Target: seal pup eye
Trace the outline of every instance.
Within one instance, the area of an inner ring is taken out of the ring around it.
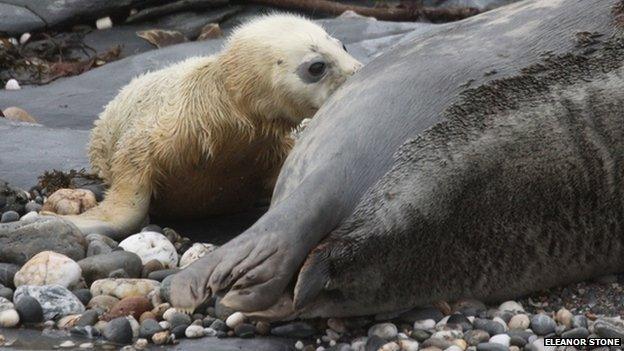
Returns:
[[[342,47],[346,53],[347,51],[348,53],[347,47],[346,49],[346,45],[343,44]]]
[[[323,62],[319,61],[313,63],[308,67],[308,71],[311,76],[314,77],[319,77],[324,74],[324,73],[326,69],[326,64]]]

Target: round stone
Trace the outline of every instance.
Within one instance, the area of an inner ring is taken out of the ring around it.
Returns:
[[[232,314],[226,319],[226,325],[231,329],[235,329],[238,325],[243,323],[246,319],[243,313],[239,312],[236,312]]]
[[[538,335],[546,335],[554,332],[557,325],[555,321],[547,315],[541,313],[534,315],[531,319],[531,329]]]
[[[40,286],[22,285],[16,289],[14,300],[17,304],[22,298],[31,297],[38,301],[43,311],[44,320],[51,320],[60,318],[69,315],[74,315],[83,313],[85,309],[84,306],[77,297],[64,287],[59,285],[48,285]]]
[[[294,322],[275,327],[271,329],[271,334],[282,337],[295,338],[307,338],[312,336],[317,332],[315,328],[305,322]],[[210,327],[216,330],[221,330],[216,328],[214,324]]]
[[[76,289],[78,290],[73,290],[72,293],[85,305],[87,305],[90,301],[92,297],[92,296],[89,289]]]
[[[0,327],[9,328],[16,326],[20,321],[18,312],[14,309],[6,309],[8,310],[0,311]]]
[[[486,343],[482,343],[478,345],[477,346],[477,351],[508,351],[508,347],[497,343],[492,343],[488,342]]]
[[[524,312],[524,310],[523,306],[519,303],[515,301],[505,301],[507,302],[503,302],[499,307],[498,310],[502,311],[519,312]]]
[[[121,300],[112,307],[108,314],[110,317],[114,317],[127,316],[132,315],[136,320],[140,319],[141,314],[145,312],[149,311],[153,308],[150,301],[146,297],[138,296],[131,296],[125,298]]]
[[[392,323],[380,323],[376,324],[369,328],[368,333],[367,333],[369,337],[374,335],[385,340],[390,340],[396,337],[398,330],[396,326]]]
[[[164,235],[156,232],[143,232],[130,236],[118,244],[126,251],[133,252],[139,256],[144,264],[145,264],[154,259],[159,261],[167,268],[173,268],[177,267],[178,261],[178,255],[174,246]]]
[[[186,267],[200,258],[216,249],[216,246],[211,244],[195,243],[187,250],[184,253],[180,259],[180,268],[184,268]]]
[[[83,326],[81,327],[91,326],[95,325],[99,320],[99,315],[97,310],[87,310],[81,315],[76,325],[77,326]]]
[[[250,338],[254,337],[255,333],[255,328],[252,324],[246,323],[242,323],[237,325],[234,329],[235,335],[242,338]]]
[[[564,308],[560,308],[557,312],[555,316],[555,320],[561,324],[568,328],[571,328],[574,316],[573,315],[570,311]]]
[[[524,314],[517,314],[512,317],[508,324],[509,329],[514,330],[524,330],[528,328],[530,324],[530,321],[528,316]]]
[[[139,336],[141,338],[151,339],[153,335],[159,332],[163,331],[163,329],[155,319],[147,319],[143,321],[140,323]]]
[[[43,321],[43,311],[41,306],[38,301],[34,298],[29,296],[25,296],[15,303],[15,308],[19,315],[22,323],[38,323]]]
[[[204,330],[203,326],[193,325],[189,325],[185,330],[185,336],[188,338],[199,338],[204,336]]]
[[[490,335],[494,335],[501,334],[505,332],[506,325],[500,323],[493,320],[482,319],[480,318],[475,318],[472,326],[476,329],[480,329],[486,331]]]
[[[24,264],[14,277],[14,283],[16,287],[23,285],[60,285],[66,288],[77,284],[82,274],[80,266],[73,260],[65,255],[50,251],[44,251],[37,254]]]
[[[509,347],[510,343],[510,336],[506,334],[499,334],[491,337],[489,341],[490,343],[494,343],[502,345],[506,347]]]
[[[0,223],[6,223],[18,221],[20,217],[18,212],[14,211],[5,211],[0,218]]]
[[[477,346],[478,344],[486,342],[490,339],[490,335],[486,331],[479,329],[474,329],[464,333],[464,341],[465,339],[469,346]]]
[[[413,329],[427,330],[432,329],[434,328],[436,324],[435,320],[431,319],[424,319],[426,320],[421,320],[415,321],[413,325]]]
[[[109,321],[104,329],[103,334],[106,339],[113,342],[121,344],[128,344],[132,342],[133,336],[132,328],[127,318],[123,317],[119,317]]]

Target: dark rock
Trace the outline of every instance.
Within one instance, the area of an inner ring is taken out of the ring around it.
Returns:
[[[210,326],[210,328],[215,329],[213,330],[227,332],[228,330],[228,328],[224,321],[223,321],[219,319],[215,319],[213,323]]]
[[[477,351],[508,351],[508,348],[505,346],[500,344],[487,342],[488,343],[482,343],[478,345],[477,346]]]
[[[108,278],[130,278],[124,269],[118,269],[109,273]]]
[[[153,319],[146,319],[140,324],[139,335],[140,338],[145,338],[149,340],[151,340],[151,338],[154,334],[163,330],[157,321]]]
[[[3,224],[0,224],[0,261],[19,264],[23,264],[35,255],[40,252],[48,250],[63,254],[75,260],[84,259],[86,243],[80,231],[73,224],[55,217],[40,217],[31,222],[26,222],[22,221]]]
[[[13,5],[6,3],[0,3],[0,31],[12,35],[19,35],[25,32],[37,31],[45,27],[45,24],[40,17],[25,7]]]
[[[617,338],[624,339],[624,328],[621,327],[603,320],[599,320],[595,322],[594,327],[595,333],[604,338]]]
[[[555,321],[551,318],[544,314],[540,313],[531,317],[531,321],[530,328],[538,335],[546,335],[554,332],[557,325]]]
[[[575,328],[587,328],[588,326],[587,319],[588,318],[582,315],[575,315],[573,318],[572,323],[572,327]]]
[[[461,326],[463,332],[465,332],[472,329],[472,324],[468,318],[464,315],[459,313],[454,313],[456,314],[451,315],[447,321],[447,324],[455,324]]]
[[[192,315],[192,319],[194,322],[199,321],[201,322],[203,320],[204,316],[200,313],[195,313]]]
[[[419,320],[433,319],[436,323],[440,321],[444,316],[437,308],[431,307],[425,308],[417,308],[404,313],[398,317],[402,321],[412,323]]]
[[[243,338],[251,338],[255,336],[255,327],[251,324],[245,323],[241,323],[235,327],[234,331],[236,335],[237,336]]]
[[[152,272],[148,274],[147,278],[153,280],[162,281],[167,277],[177,273],[181,270],[177,268],[173,269],[163,269]]]
[[[163,232],[162,228],[160,226],[153,224],[151,224],[146,226],[141,229],[141,232],[145,232],[148,231],[160,233],[162,234]]]
[[[534,336],[535,338],[535,334],[526,331],[520,330],[511,330],[506,333],[506,334],[510,336],[510,338],[514,339],[515,338],[519,338],[523,339],[525,344],[529,342],[529,337]]]
[[[77,297],[65,288],[59,285],[34,286],[24,285],[17,288],[15,292],[14,302],[19,303],[22,298],[31,297],[38,301],[42,308],[45,320],[51,320],[72,314],[80,314],[84,312],[84,306]]]
[[[524,339],[524,338],[517,336],[511,336],[510,339],[510,345],[517,346],[521,348],[525,346],[527,344],[527,340]]]
[[[418,329],[414,329],[410,335],[412,338],[419,342],[422,342],[430,338],[432,334],[429,332],[425,330]]]
[[[133,338],[133,334],[130,323],[127,318],[123,317],[119,317],[112,320],[107,323],[103,331],[104,337],[109,341],[121,344],[127,344],[131,343]]]
[[[367,339],[365,347],[365,351],[376,351],[380,349],[381,347],[387,343],[387,341],[375,335],[373,335]]]
[[[476,318],[475,319],[472,326],[476,329],[480,329],[486,331],[489,335],[493,335],[500,334],[505,332],[505,327],[500,323],[491,320]]]
[[[89,242],[87,250],[87,257],[98,255],[111,253],[113,249],[111,248],[103,242],[98,240],[94,240]]]
[[[183,325],[187,326],[191,324],[191,318],[187,315],[183,313],[177,312],[173,313],[171,317],[167,320],[170,324],[172,329],[176,327],[176,326]]]
[[[297,338],[307,338],[315,334],[316,329],[309,324],[305,322],[294,322],[275,327],[271,329],[271,334],[282,337]]]
[[[102,255],[91,256],[77,262],[81,266],[83,276],[89,285],[96,280],[106,278],[113,272],[122,269],[129,278],[139,278],[141,273],[142,266],[142,262],[139,256],[134,253],[125,251],[121,251],[116,251]]]
[[[25,206],[29,201],[27,192],[24,191],[9,184],[0,178],[0,213],[10,211],[14,211],[20,214],[23,214],[25,210]],[[3,169],[3,173],[2,176],[12,180],[9,174],[13,171],[12,167],[8,169]],[[19,153],[14,147],[10,152],[11,157],[19,157],[14,154]],[[3,142],[11,137],[3,134]],[[0,125],[0,130],[3,130],[2,125]],[[4,119],[0,119],[0,121],[4,121]]]
[[[23,323],[38,323],[43,321],[43,311],[41,306],[39,302],[35,299],[29,296],[24,296],[15,303],[15,307],[20,317],[20,321]]]
[[[190,325],[186,324],[179,324],[181,325],[172,326],[171,328],[171,332],[174,336],[175,334],[176,339],[180,339],[185,337],[185,334],[186,328]]]
[[[582,327],[578,327],[564,332],[561,335],[562,338],[582,338],[584,339],[588,337],[590,333],[587,329]]]
[[[88,304],[92,297],[92,295],[89,289],[78,289],[71,292],[86,306]]]
[[[144,278],[148,277],[150,273],[157,271],[162,270],[165,268],[162,263],[158,260],[154,259],[155,260],[150,260],[150,261],[143,265],[141,276]],[[160,281],[163,279],[159,280]]]
[[[206,316],[202,321],[202,326],[205,328],[211,327],[212,323],[216,320],[215,318],[210,316]]]
[[[0,285],[1,285],[13,288],[15,287],[13,281],[16,272],[21,268],[17,265],[8,263],[0,263]]]
[[[98,330],[91,326],[77,326],[70,329],[70,331],[71,335],[81,336],[82,337],[86,337],[92,339],[96,338],[100,336],[100,332]]]
[[[100,241],[104,243],[111,248],[115,248],[118,247],[118,242],[108,236],[94,233],[93,233],[88,235],[84,238],[88,241],[86,242],[96,241]]]
[[[487,342],[490,338],[490,334],[484,330],[478,329],[474,329],[464,333],[464,338],[465,339],[469,346],[476,346],[481,343]]]
[[[14,293],[13,289],[4,286],[0,286],[0,297],[1,297],[5,298],[11,301],[13,300]]]
[[[236,311],[223,305],[221,302],[222,298],[221,297],[217,297],[214,304],[216,317],[220,319],[225,320],[232,314]]]
[[[98,321],[99,319],[99,315],[97,310],[88,310],[83,313],[82,313],[80,318],[77,323],[76,326],[86,327],[87,326],[91,326],[95,325]]]
[[[20,217],[19,213],[18,213],[15,211],[9,211],[2,213],[2,214],[0,218],[0,223],[6,223],[18,221]]]

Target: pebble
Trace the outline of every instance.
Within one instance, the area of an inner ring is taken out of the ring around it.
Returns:
[[[458,313],[456,313],[451,315],[447,321],[447,325],[457,325],[461,326],[463,332],[464,331],[470,330],[473,329],[472,324],[468,318],[462,314]]]
[[[59,285],[48,285],[40,286],[22,285],[16,289],[15,294],[14,301],[19,302],[21,298],[28,296],[32,297],[38,301],[42,308],[44,320],[51,320],[69,315],[83,313],[85,310],[84,306],[77,297],[66,288]]]
[[[402,351],[417,351],[419,348],[419,344],[417,341],[409,339],[402,339],[398,341],[399,346]]]
[[[39,217],[39,215],[38,213],[34,211],[31,211],[27,213],[20,218],[20,221],[32,221],[37,220],[35,219]]]
[[[191,324],[191,318],[187,315],[183,313],[178,312],[174,312],[174,313],[170,315],[165,317],[165,320],[171,325],[171,329],[181,325],[187,326]]]
[[[298,340],[295,344],[295,346],[294,344],[295,349],[299,350],[303,350],[304,346],[303,342],[300,340]]]
[[[234,329],[235,335],[242,338],[251,338],[255,336],[255,328],[252,324],[246,323],[239,323]]]
[[[93,309],[97,308],[103,311],[107,312],[112,309],[113,306],[117,304],[120,300],[112,296],[106,295],[101,295],[92,297],[87,306],[89,308]]]
[[[498,308],[498,310],[502,311],[519,312],[524,312],[524,310],[523,306],[519,303],[515,301],[506,301],[501,304]]]
[[[156,281],[147,279],[128,279],[124,278],[118,279],[107,278],[97,280],[92,284],[90,290],[93,296],[108,295],[116,297],[120,299],[133,296],[147,296],[150,292],[159,288],[160,283]]]
[[[216,245],[201,243],[194,243],[189,249],[185,251],[180,260],[179,265],[181,269],[186,267],[200,258],[216,249]]]
[[[564,332],[561,334],[562,338],[586,338],[588,337],[590,333],[587,329],[582,327],[578,327]]]
[[[113,342],[121,344],[128,344],[132,342],[133,336],[132,328],[127,318],[123,317],[119,317],[111,320],[107,324],[103,331],[103,334],[106,339]]]
[[[1,214],[3,215],[0,218],[0,223],[6,223],[18,221],[20,217],[18,213],[15,211],[7,211]]]
[[[34,212],[38,213],[37,212],[41,211],[42,205],[41,205],[34,201],[29,201],[25,206],[25,210],[27,213]],[[23,221],[23,218],[22,219]]]
[[[517,314],[512,317],[508,324],[509,329],[514,330],[524,330],[528,328],[530,324],[530,320],[528,316],[524,314]]]
[[[240,324],[242,324],[245,320],[246,319],[243,313],[239,312],[236,312],[232,314],[225,320],[227,326],[231,329],[233,329]]]
[[[19,315],[22,323],[38,323],[43,321],[43,311],[41,306],[37,300],[32,297],[28,296],[24,296],[15,303],[15,308]]]
[[[400,347],[397,343],[393,342],[391,342],[384,344],[380,349],[380,351],[400,351]]]
[[[16,326],[20,321],[18,312],[14,309],[13,308],[9,308],[4,310],[0,310],[0,327],[9,328]],[[0,304],[2,303],[0,300]]]
[[[21,88],[19,82],[15,79],[10,79],[6,82],[5,87],[5,89],[8,90],[20,90]]]
[[[81,343],[79,346],[79,348],[84,349],[90,349],[94,348],[94,344],[89,342],[85,343]]]
[[[470,346],[476,346],[481,343],[487,342],[490,338],[490,336],[486,331],[479,329],[474,329],[464,333],[464,338]]]
[[[160,261],[165,268],[173,268],[177,267],[178,261],[178,255],[172,243],[162,234],[155,232],[142,232],[130,236],[118,244],[125,250],[136,254],[141,258],[143,265],[154,259]]]
[[[2,297],[8,300],[13,300],[14,292],[12,289],[8,288],[9,287],[0,286],[0,297]]]
[[[148,347],[148,343],[147,339],[143,338],[139,338],[134,344],[134,348],[140,350],[144,349]]]
[[[428,331],[420,329],[415,329],[411,332],[410,336],[416,340],[420,342],[422,342],[429,338],[430,337],[432,333],[431,333]]]
[[[108,313],[108,316],[113,318],[116,317],[132,315],[135,319],[139,320],[142,313],[149,311],[153,308],[150,301],[146,297],[138,296],[130,296],[132,297],[127,297],[121,300],[112,307]]]
[[[133,339],[135,339],[139,337],[139,332],[140,326],[137,320],[132,316],[126,316],[126,319],[129,321],[133,335]]]
[[[480,329],[485,331],[491,335],[501,334],[505,332],[505,326],[498,322],[491,320],[484,319],[480,318],[475,318],[472,326],[476,329]]]
[[[157,321],[153,319],[146,319],[140,323],[139,336],[141,338],[151,339],[151,338],[154,334],[158,332],[163,331],[163,329]]]
[[[59,347],[64,348],[71,348],[75,347],[75,343],[73,341],[69,340],[62,342],[59,346]]]
[[[140,317],[139,318],[139,322],[141,323],[146,320],[150,319],[154,320],[158,320],[157,319],[153,312],[149,311],[142,313]]]
[[[205,336],[204,329],[202,326],[195,325],[191,325],[186,328],[185,332],[185,336],[188,338],[199,338]]]
[[[52,195],[51,194],[43,204],[42,211],[51,212],[62,215],[77,215],[86,211],[91,208],[95,207],[97,203],[95,195],[92,191],[85,189],[75,189],[64,188],[56,190]]]
[[[499,334],[491,337],[489,341],[491,343],[496,343],[504,346],[507,347],[510,345],[510,336],[506,334]]]
[[[568,328],[572,328],[572,322],[574,317],[572,313],[568,310],[564,308],[560,308],[557,312],[555,316],[555,320],[561,324]]]
[[[92,296],[89,289],[77,289],[72,291],[72,293],[84,304],[82,305],[87,305],[90,301],[92,297]]]
[[[73,260],[65,255],[50,251],[44,251],[37,254],[25,263],[18,272],[14,275],[14,283],[16,287],[23,285],[60,285],[67,288],[67,287],[76,285],[80,279],[82,271],[79,265]]]
[[[345,333],[347,330],[345,325],[344,320],[343,320],[339,318],[330,318],[327,320],[327,324],[330,329],[339,333]]]
[[[161,328],[167,330],[171,328],[171,324],[170,326],[169,322],[165,321],[160,321],[159,324]]]
[[[14,264],[8,263],[0,263],[0,285],[7,287],[15,287],[13,282],[14,276],[20,268],[20,266]]]
[[[108,17],[104,17],[97,19],[95,25],[98,30],[109,29],[113,27],[113,23],[110,17],[106,16]]]
[[[77,326],[92,326],[96,324],[99,320],[99,315],[97,310],[86,310],[80,317],[76,325]]]
[[[218,332],[215,330],[209,327],[208,328],[204,328],[204,332],[205,336],[209,337],[213,337],[217,336]]]
[[[61,318],[57,321],[57,328],[67,330],[73,328],[78,322],[81,316],[82,315],[75,314],[71,315],[68,315]]]
[[[141,275],[141,277],[146,278],[152,279],[154,278],[149,278],[149,274],[153,272],[163,270],[164,268],[163,264],[158,260],[154,259],[143,265]],[[158,280],[162,282],[162,279]],[[157,280],[159,279],[154,279]]]
[[[316,329],[309,324],[305,322],[300,321],[298,322],[294,322],[271,328],[271,334],[276,336],[292,338],[306,338],[310,337],[316,333]],[[214,327],[214,322],[212,328],[216,330],[220,330]]]
[[[556,323],[553,319],[548,316],[544,314],[540,313],[535,315],[531,319],[531,329],[538,335],[546,335],[554,332],[556,327]]]
[[[585,328],[589,327],[588,326],[587,317],[586,317],[582,315],[577,315],[573,317],[572,326],[574,328],[580,327]]]
[[[99,255],[105,255],[110,253],[114,250],[111,248],[103,242],[98,240],[92,240],[94,241],[90,241],[87,248],[87,252],[86,256],[89,257]]]
[[[427,320],[423,320],[415,321],[413,325],[413,329],[429,330],[434,328],[436,324],[435,320],[431,319],[425,319]]]
[[[100,241],[104,243],[112,249],[114,249],[118,247],[118,243],[113,239],[107,236],[95,233],[93,233],[88,235],[84,238],[88,241],[86,242],[96,241]]]
[[[367,335],[370,337],[374,335],[382,339],[390,340],[396,337],[398,330],[396,326],[392,323],[380,323],[376,324],[369,328]]]
[[[152,342],[157,345],[163,345],[167,343],[169,339],[170,333],[169,331],[165,330],[166,331],[159,332],[153,335],[152,338]]]
[[[108,278],[112,272],[120,269],[124,271],[128,278],[138,278],[141,276],[142,266],[142,261],[136,254],[122,250],[120,251],[112,251],[111,253],[90,256],[77,262],[82,269],[85,280],[90,284],[97,280]],[[109,245],[98,240],[90,241],[90,245],[95,242],[98,242],[107,247]]]
[[[146,278],[154,280],[163,282],[162,281],[169,276],[178,273],[180,270],[176,268],[174,269],[164,269],[156,271],[150,272]]]
[[[508,347],[500,344],[487,342],[489,343],[482,343],[478,345],[477,346],[477,351],[508,351]]]
[[[624,339],[624,328],[615,325],[604,320],[597,320],[593,326],[595,333],[599,336],[605,338],[617,338]]]
[[[171,334],[177,339],[180,339],[185,337],[185,333],[186,329],[189,325],[183,325],[185,324],[182,325],[172,326],[171,330]]]

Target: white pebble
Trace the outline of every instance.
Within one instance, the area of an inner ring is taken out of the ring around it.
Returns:
[[[329,345],[331,347],[335,346],[336,345],[336,341],[334,340],[330,340]]]
[[[498,317],[495,317],[491,320],[498,323],[504,326],[504,331],[508,331],[508,327],[507,324],[502,318]]]
[[[204,335],[210,337],[215,337],[217,335],[217,331],[214,329],[209,327],[204,329]]]
[[[337,340],[340,338],[340,334],[331,329],[326,329],[326,333],[327,337],[331,340]]]
[[[178,254],[173,244],[162,233],[147,231],[132,235],[120,242],[118,246],[122,248],[126,251],[132,252],[138,255],[141,258],[143,265],[154,259],[160,261],[165,268],[173,268],[177,267],[178,261]]]
[[[59,345],[62,348],[71,348],[75,346],[75,343],[70,340],[66,340],[68,341],[65,341]]]
[[[19,322],[19,316],[16,310],[14,309],[10,309],[0,312],[0,327],[3,327],[8,328],[16,326]]]
[[[524,310],[523,306],[519,303],[515,301],[506,301],[501,304],[498,309],[501,311],[520,312],[524,312]]]
[[[11,38],[8,39],[8,40],[13,46],[17,46],[19,42],[18,41],[16,38],[11,37]]]
[[[322,346],[320,346],[316,348],[316,351],[323,351],[327,350]]]
[[[96,28],[100,30],[104,29],[108,29],[113,27],[113,25],[112,21],[110,17],[104,17],[97,20],[96,21]]]
[[[29,33],[23,33],[20,37],[19,41],[21,45],[25,44],[31,38],[31,34]]]
[[[419,344],[416,340],[408,339],[403,339],[398,341],[399,345],[403,351],[417,351],[419,348]]]
[[[148,340],[144,338],[139,338],[134,344],[135,349],[141,350],[147,348],[148,346]]]
[[[170,323],[167,321],[163,321],[159,322],[160,327],[165,330],[168,330],[170,327]]]
[[[382,351],[400,351],[400,346],[394,342],[390,342],[385,344],[379,349]]]
[[[5,87],[6,90],[20,90],[21,88],[18,81],[15,79],[9,79],[6,84]]]
[[[199,338],[204,336],[205,335],[203,326],[197,325],[191,325],[186,328],[185,333],[186,337],[189,338]]]
[[[432,329],[434,328],[436,324],[435,320],[431,319],[428,319],[424,320],[414,321],[413,329],[423,330],[427,330]]]
[[[440,327],[446,325],[448,321],[449,317],[450,319],[450,314],[449,316],[446,316],[439,321],[436,325],[436,327]]]
[[[450,346],[443,351],[465,351],[462,348],[456,345],[452,345]]]
[[[94,347],[94,344],[89,342],[85,343],[83,343],[79,345],[79,348],[84,349],[90,349]]]
[[[245,321],[245,317],[243,313],[239,312],[235,312],[226,319],[226,324],[229,328],[233,329],[237,326],[241,324]]]
[[[374,335],[386,340],[394,339],[398,332],[397,327],[392,323],[380,323],[376,324],[369,328],[368,333],[369,337]]]
[[[492,336],[489,340],[490,343],[494,343],[502,345],[506,347],[509,347],[510,343],[510,336],[509,336],[506,334],[499,334]]]
[[[297,350],[303,350],[304,346],[303,342],[300,340],[296,342],[295,345],[294,345]]]

